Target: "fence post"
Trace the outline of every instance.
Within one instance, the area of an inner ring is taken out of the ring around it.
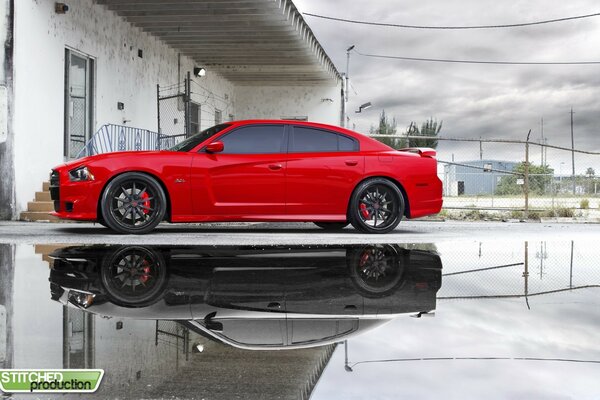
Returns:
[[[524,183],[525,201],[525,205],[524,218],[528,220],[529,204],[529,137],[531,130],[529,131],[525,145],[525,170]]]

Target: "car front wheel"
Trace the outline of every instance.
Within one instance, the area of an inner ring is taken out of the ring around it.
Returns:
[[[160,185],[154,178],[142,173],[131,172],[120,175],[111,181],[104,191],[101,200],[102,220],[112,229],[120,233],[133,234],[142,234],[150,232],[163,220],[166,210],[166,196]]]
[[[396,185],[390,181],[384,178],[371,178],[358,185],[353,194],[351,200],[348,213],[350,221],[354,228],[362,232],[369,233],[386,233],[392,231],[400,222],[405,210],[405,201],[402,193]]]

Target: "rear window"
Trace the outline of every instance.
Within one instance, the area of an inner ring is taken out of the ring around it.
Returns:
[[[358,142],[354,139],[347,136],[324,130],[305,127],[294,126],[292,130],[290,152],[333,152],[354,151],[358,150]]]

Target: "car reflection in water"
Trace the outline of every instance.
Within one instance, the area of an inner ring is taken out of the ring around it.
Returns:
[[[250,247],[81,246],[59,249],[50,255],[54,260],[50,276],[52,299],[97,315],[141,319],[176,320],[203,336],[239,348],[253,350],[273,350],[321,346],[339,341],[374,328],[402,314],[415,313],[417,317],[430,312],[436,308],[436,294],[441,285],[441,259],[435,251],[402,248],[398,245],[362,245],[356,246]]]

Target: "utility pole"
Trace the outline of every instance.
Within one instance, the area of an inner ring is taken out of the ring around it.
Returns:
[[[349,46],[346,51],[347,55],[346,71],[345,75],[344,88],[344,108],[343,106],[344,113],[343,117],[344,121],[342,126],[346,128],[348,127],[348,121],[347,110],[349,82],[349,70],[350,56],[350,52],[354,49],[355,45]]]
[[[570,119],[571,133],[572,155],[572,187],[573,195],[575,195],[576,184],[575,183],[575,154],[574,143],[573,122],[573,117],[574,113],[572,107],[570,113],[571,118]]]
[[[543,116],[541,119],[541,145],[542,143],[541,150],[541,165],[542,167],[545,165],[544,160],[544,148],[545,150],[544,141],[544,127]]]

